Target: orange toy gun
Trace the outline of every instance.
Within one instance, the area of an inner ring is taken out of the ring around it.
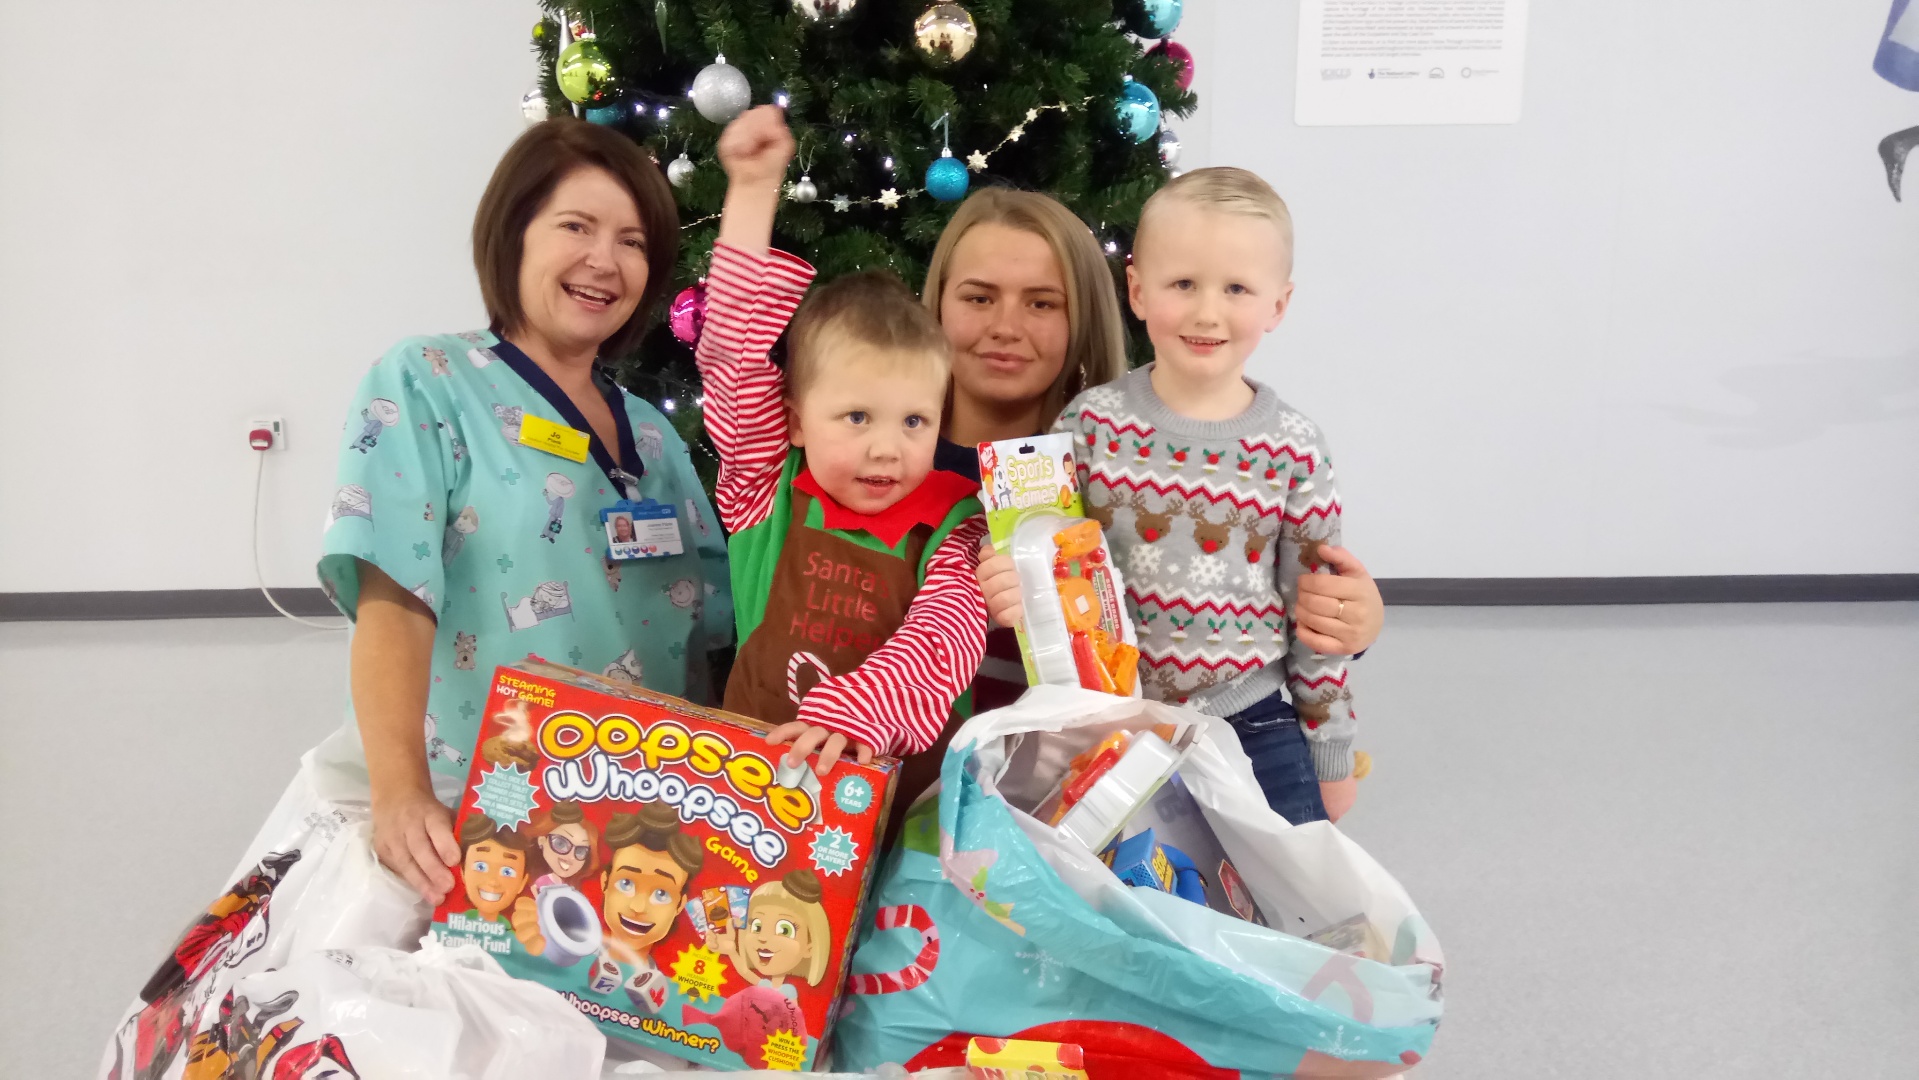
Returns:
[[[1082,687],[1130,697],[1136,681],[1139,653],[1135,646],[1114,639],[1101,624],[1108,614],[1094,581],[1095,575],[1102,575],[1107,592],[1112,592],[1110,576],[1101,574],[1106,555],[1102,532],[1097,521],[1087,519],[1056,533],[1053,538],[1056,549],[1054,572],[1071,641],[1074,660]]]

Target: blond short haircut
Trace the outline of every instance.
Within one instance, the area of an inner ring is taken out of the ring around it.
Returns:
[[[787,375],[788,395],[798,400],[830,362],[830,355],[850,345],[868,347],[896,369],[920,370],[944,382],[950,375],[950,347],[939,324],[898,277],[884,271],[865,271],[841,277],[811,292],[790,325]]]
[[[1048,195],[1001,187],[988,187],[975,192],[962,203],[943,231],[932,255],[922,296],[927,308],[937,316],[956,247],[965,234],[979,224],[996,224],[1036,235],[1047,242],[1059,263],[1065,287],[1068,334],[1066,361],[1041,406],[1040,431],[1048,430],[1068,401],[1083,390],[1115,381],[1126,372],[1126,339],[1113,272],[1091,229],[1067,207]]]
[[[1209,167],[1188,172],[1170,181],[1146,201],[1142,210],[1135,240],[1135,256],[1145,244],[1155,209],[1176,201],[1225,213],[1268,221],[1276,227],[1282,240],[1284,265],[1287,278],[1291,275],[1294,239],[1292,218],[1285,202],[1265,180],[1249,170],[1233,167]]]

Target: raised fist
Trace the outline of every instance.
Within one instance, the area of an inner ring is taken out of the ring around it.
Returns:
[[[783,111],[776,106],[764,105],[747,111],[727,125],[718,143],[718,156],[730,182],[737,185],[779,185],[795,152],[795,142],[787,126]]]

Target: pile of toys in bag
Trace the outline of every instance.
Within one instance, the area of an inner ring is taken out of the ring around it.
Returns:
[[[1033,688],[1015,705],[972,718],[951,741],[938,785],[909,810],[893,850],[876,851],[890,815],[898,763],[841,761],[824,777],[782,760],[762,724],[574,669],[533,661],[497,670],[455,827],[461,851],[455,887],[432,915],[423,951],[363,948],[371,924],[421,932],[364,848],[338,839],[368,828],[363,811],[288,814],[285,845],[248,853],[251,871],[191,930],[128,1020],[109,1076],[148,1076],[141,1063],[184,1058],[187,1076],[612,1076],[670,1068],[673,1059],[712,1069],[1047,1078],[1396,1076],[1426,1056],[1441,1016],[1441,952],[1430,930],[1393,878],[1328,822],[1293,827],[1267,807],[1230,727],[1216,718],[1138,698],[1134,636],[1099,525],[1082,516],[1067,447],[1037,438],[981,448],[991,534],[1015,553],[1029,616],[1020,634]],[[299,920],[299,940],[264,943],[267,898],[278,918]]]

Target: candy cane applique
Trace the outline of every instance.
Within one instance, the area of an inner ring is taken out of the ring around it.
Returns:
[[[801,651],[793,654],[789,659],[787,667],[787,683],[789,698],[795,705],[800,704],[803,696],[799,689],[799,678],[802,668],[810,665],[818,674],[819,682],[830,677],[831,673],[825,662],[813,653]]]
[[[876,915],[875,930],[882,931],[901,928],[916,930],[921,934],[922,946],[911,964],[894,972],[852,974],[848,979],[847,988],[851,994],[874,995],[894,993],[915,989],[927,981],[937,965],[940,949],[938,929],[925,909],[917,905],[894,905],[879,910]]]
[[[1346,992],[1350,1003],[1350,1014],[1360,1023],[1371,1024],[1374,1011],[1374,1001],[1371,991],[1358,975],[1358,959],[1348,954],[1336,954],[1329,957],[1301,991],[1301,996],[1308,1001],[1315,1001],[1329,988],[1337,986]]]

